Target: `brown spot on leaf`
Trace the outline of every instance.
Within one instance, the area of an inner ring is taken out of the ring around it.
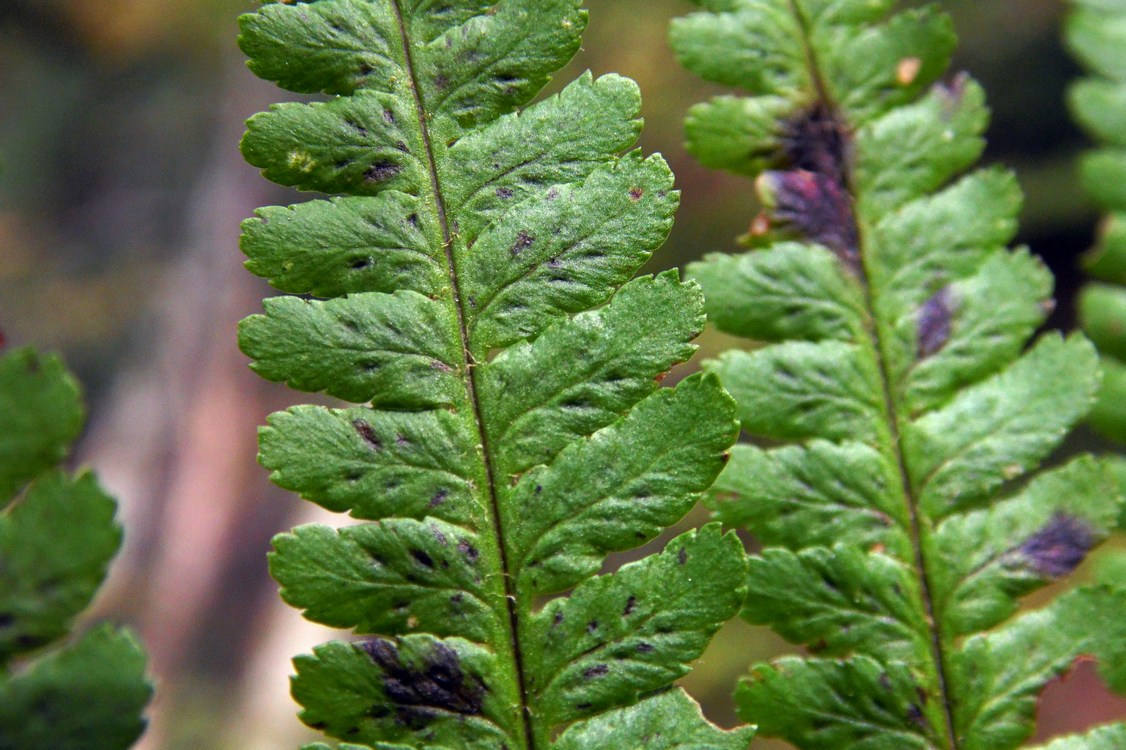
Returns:
[[[495,194],[500,198],[504,200],[511,199],[514,195],[513,191],[509,188],[505,187],[500,187],[496,189]]]
[[[635,202],[639,201],[642,197],[644,193],[643,189],[638,187],[630,188],[629,194],[631,201]]]
[[[536,239],[526,231],[520,231],[517,236],[516,240],[511,247],[510,251],[513,256],[518,256],[525,250],[531,246]]]
[[[383,446],[371,425],[360,419],[354,419],[352,422],[353,427],[362,439],[374,450],[381,450]]]

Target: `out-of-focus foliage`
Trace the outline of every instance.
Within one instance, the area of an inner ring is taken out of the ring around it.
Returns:
[[[1076,118],[1102,147],[1085,155],[1082,162],[1083,186],[1107,213],[1100,228],[1097,245],[1087,259],[1086,270],[1100,281],[1087,286],[1080,297],[1079,308],[1083,328],[1101,352],[1104,378],[1096,405],[1089,417],[1091,424],[1102,433],[1120,442],[1126,442],[1126,4],[1095,0],[1074,0],[1075,9],[1067,20],[1066,37],[1073,53],[1093,75],[1074,84],[1070,91],[1070,103]]]
[[[1074,589],[1041,608],[1018,615],[1020,598],[1070,574],[1115,527],[1124,504],[1109,464],[1086,457],[1031,475],[1091,407],[1099,380],[1095,350],[1082,336],[1031,338],[1050,310],[1051,275],[1027,250],[1010,251],[1021,195],[1011,174],[995,168],[964,173],[980,158],[987,117],[982,89],[964,74],[943,81],[955,41],[950,19],[932,7],[899,11],[893,0],[696,0],[703,10],[673,22],[672,42],[685,65],[710,81],[741,87],[751,96],[721,96],[691,109],[687,125],[688,147],[704,164],[754,178],[765,210],[752,226],[748,254],[711,256],[689,268],[705,289],[709,317],[722,330],[766,345],[705,362],[736,398],[743,430],[770,447],[738,446],[712,494],[718,518],[751,531],[766,548],[751,559],[745,619],[768,626],[812,653],[753,667],[735,694],[741,717],[773,736],[811,750],[887,748],[1011,750],[1032,737],[1039,693],[1082,654],[1097,656],[1103,676],[1118,690],[1126,689],[1123,579]],[[1099,747],[1104,737],[1071,740],[1077,747]]]
[[[121,542],[121,529],[114,521],[115,505],[88,471],[72,477],[57,468],[83,425],[83,410],[77,384],[56,356],[42,356],[25,347],[0,355],[0,648],[0,748],[7,750],[123,750],[131,746],[145,727],[141,714],[152,692],[145,676],[145,656],[133,634],[103,625],[64,645],[57,644],[70,633],[75,618],[92,601]],[[42,655],[39,650],[52,645],[57,647]]]

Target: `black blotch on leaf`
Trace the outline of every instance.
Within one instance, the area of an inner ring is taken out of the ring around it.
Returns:
[[[411,550],[412,557],[421,565],[428,568],[433,568],[434,565],[433,560],[425,551],[419,550]]]
[[[790,165],[796,169],[819,173],[843,183],[846,140],[842,123],[832,110],[822,103],[818,103],[784,122],[781,141],[786,158]]]
[[[383,446],[371,425],[360,419],[354,419],[352,422],[353,427],[362,439],[374,450],[381,450]]]
[[[636,605],[637,601],[636,596],[630,595],[627,601],[623,611],[623,616],[629,616],[633,611]]]
[[[466,675],[455,650],[441,643],[435,643],[417,665],[404,663],[396,645],[384,639],[371,639],[357,644],[382,671],[382,681],[384,692],[389,702],[393,703],[397,721],[415,730],[428,724],[443,711],[467,716],[481,715],[486,688],[479,677]]]
[[[512,198],[514,194],[510,188],[504,187],[498,187],[495,192],[498,197],[505,200]]]
[[[655,650],[653,646],[648,643],[642,642],[637,645],[636,650],[640,653],[646,654],[651,653]]]
[[[402,171],[402,167],[398,164],[388,161],[382,161],[372,164],[364,173],[364,178],[367,183],[378,183],[385,182],[393,178]]]
[[[942,349],[950,338],[953,311],[950,287],[943,287],[930,297],[919,310],[917,321],[917,357],[921,359],[931,356]]]
[[[1026,558],[1031,568],[1039,575],[1052,578],[1059,578],[1073,571],[1083,560],[1096,541],[1095,530],[1083,520],[1063,513],[1056,513],[1049,522],[1018,547],[1019,553]]]
[[[680,547],[678,554],[678,564],[682,566],[686,564],[687,560],[687,552],[685,547]]]
[[[598,664],[583,671],[583,675],[584,679],[590,679],[606,675],[609,671],[608,665],[604,664]]]
[[[596,620],[591,620],[587,625],[586,629],[589,634],[593,634],[599,629],[600,623]]]

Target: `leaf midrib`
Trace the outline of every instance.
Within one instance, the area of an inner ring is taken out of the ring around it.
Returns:
[[[842,170],[844,192],[851,204],[857,239],[859,281],[864,291],[864,327],[869,339],[872,355],[877,360],[883,403],[884,419],[888,434],[887,450],[894,458],[910,523],[909,538],[914,555],[913,566],[920,585],[920,599],[929,625],[931,658],[940,698],[948,750],[960,750],[956,733],[948,682],[943,633],[934,602],[927,558],[922,541],[922,526],[916,493],[903,449],[899,415],[885,343],[887,338],[880,323],[876,295],[869,281],[868,263],[870,255],[866,252],[865,233],[856,218],[856,198],[851,179],[851,165],[846,161]],[[817,97],[834,112],[841,112],[823,78],[812,41],[811,29],[798,0],[787,0],[800,29],[804,56]]]
[[[415,103],[420,132],[425,149],[426,163],[441,231],[463,356],[467,396],[473,410],[473,418],[482,452],[481,461],[485,472],[491,522],[502,570],[505,600],[508,616],[508,633],[519,694],[521,717],[526,750],[536,750],[536,735],[531,716],[521,645],[516,593],[507,556],[504,528],[491,453],[476,382],[477,364],[470,347],[468,329],[456,260],[453,250],[453,238],[448,219],[445,200],[437,167],[427,114],[414,63],[411,43],[400,0],[389,0],[399,30],[407,76]]]

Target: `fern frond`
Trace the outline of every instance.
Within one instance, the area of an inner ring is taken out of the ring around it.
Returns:
[[[704,319],[701,292],[672,273],[629,280],[667,236],[679,198],[664,160],[630,151],[641,129],[637,86],[623,77],[584,75],[554,96],[523,107],[577,50],[587,18],[578,0],[414,0],[322,0],[316,3],[270,4],[243,18],[241,42],[254,72],[291,90],[339,95],[324,102],[280,105],[251,119],[242,146],[246,158],[274,182],[337,196],[288,208],[266,208],[243,226],[248,268],[284,291],[328,299],[277,298],[241,325],[240,343],[262,377],[360,404],[343,410],[303,405],[272,416],[260,435],[260,458],[275,482],[329,509],[367,522],[339,530],[310,525],[277,537],[270,567],[286,600],[316,621],[367,636],[356,643],[334,642],[298,659],[293,688],[305,722],[357,747],[538,750],[645,743],[659,731],[663,748],[745,747],[747,730],[725,733],[705,722],[685,695],[665,692],[742,602],[746,565],[739,540],[713,526],[676,538],[663,553],[595,578],[608,553],[643,545],[684,515],[719,472],[737,432],[733,406],[714,376],[689,378],[674,389],[657,389],[662,374],[691,355]]]
[[[742,87],[749,96],[725,96],[692,108],[687,125],[689,149],[706,165],[753,177],[765,208],[745,242],[756,249],[739,256],[713,255],[689,270],[704,288],[709,314],[721,330],[765,344],[706,363],[736,398],[742,428],[770,447],[737,446],[710,499],[720,520],[752,531],[766,548],[751,560],[745,619],[764,624],[814,653],[754,667],[736,692],[741,716],[765,733],[809,749],[1008,750],[1031,736],[1038,692],[1082,653],[1097,655],[1105,678],[1120,689],[1126,594],[1113,584],[1079,588],[1040,610],[1017,615],[1019,598],[1071,573],[1114,526],[1123,505],[1109,465],[1087,457],[1032,475],[1090,407],[1099,384],[1096,353],[1086,339],[1049,334],[1027,345],[1050,307],[1051,275],[1026,249],[1009,251],[1021,198],[1013,176],[996,168],[965,173],[980,156],[987,117],[982,90],[965,75],[942,81],[955,41],[949,18],[930,7],[896,12],[893,0],[696,0],[702,11],[673,22],[672,43],[685,65],[709,81]],[[1059,743],[1061,747],[1102,747],[1118,728]]]
[[[30,750],[47,747],[63,750],[122,750],[132,745],[144,729],[142,713],[153,691],[145,676],[145,655],[133,634],[106,625],[91,630],[76,641],[37,656],[37,652],[67,637],[77,615],[92,601],[121,542],[121,530],[114,520],[116,506],[87,471],[71,477],[58,468],[82,427],[85,417],[78,386],[57,357],[40,355],[30,349],[17,349],[0,356],[0,517],[0,746],[8,750]]]
[[[1074,1],[1075,7],[1067,21],[1066,38],[1070,48],[1093,75],[1074,84],[1070,92],[1070,103],[1074,116],[1101,146],[1085,156],[1082,165],[1082,181],[1086,190],[1108,213],[1100,230],[1097,244],[1086,260],[1086,268],[1098,281],[1087,286],[1081,294],[1079,309],[1083,329],[1099,349],[1104,375],[1099,398],[1087,419],[1098,431],[1121,442],[1126,442],[1126,288],[1126,191],[1122,188],[1126,181],[1126,51],[1126,8],[1114,3]]]

